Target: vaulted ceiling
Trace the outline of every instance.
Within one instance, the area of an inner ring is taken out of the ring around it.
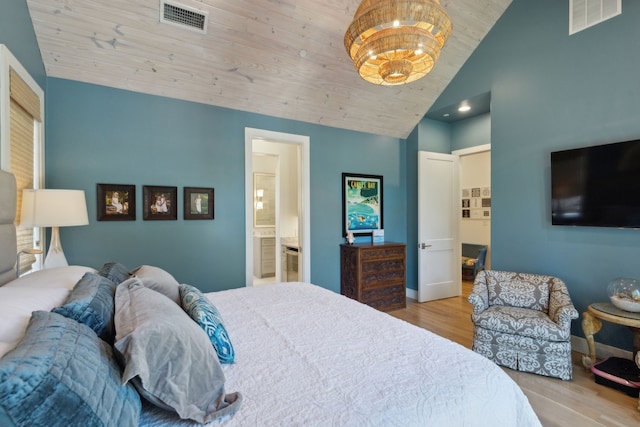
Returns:
[[[511,0],[442,0],[441,4],[453,22],[453,31],[433,71],[423,79],[406,85],[386,87],[372,85],[359,77],[344,48],[343,37],[361,0],[175,0],[181,4],[208,14],[206,34],[160,22],[160,0],[27,0],[45,68],[48,76],[84,82],[334,127],[402,138],[407,137],[511,2]]]

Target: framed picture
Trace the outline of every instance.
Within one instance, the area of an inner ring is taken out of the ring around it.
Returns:
[[[184,220],[196,220],[201,219],[206,220],[210,220],[214,219],[214,189],[212,188],[184,187]]]
[[[383,229],[383,177],[376,175],[367,175],[347,173],[342,173],[342,183],[343,203],[342,207],[343,225],[343,236],[346,236],[347,232],[351,231],[354,235],[371,235],[373,230],[379,229]]]
[[[99,184],[97,186],[97,221],[131,221],[136,220],[136,204],[135,185],[107,184]]]
[[[143,186],[143,220],[177,220],[177,187],[149,186]]]
[[[461,189],[462,203],[461,205],[462,209],[461,211],[463,219],[489,219],[491,216],[491,187],[474,187],[472,188],[465,188]]]

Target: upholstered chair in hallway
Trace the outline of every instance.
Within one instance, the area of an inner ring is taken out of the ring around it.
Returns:
[[[500,365],[517,370],[568,380],[572,380],[572,371],[570,334],[571,320],[578,318],[578,313],[571,300],[566,286],[562,280],[551,276],[512,272],[488,270],[479,272],[468,300],[473,306],[472,320],[474,324],[473,350]]]

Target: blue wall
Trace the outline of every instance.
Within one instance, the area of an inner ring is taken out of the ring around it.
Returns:
[[[406,140],[407,161],[405,165],[407,180],[406,192],[407,198],[406,222],[407,230],[407,288],[417,291],[418,287],[418,184],[418,151],[428,151],[442,153],[451,153],[451,128],[449,124],[428,119],[422,119]]]
[[[407,141],[307,124],[56,79],[46,78],[24,0],[4,5],[0,17],[0,37],[46,91],[47,186],[86,189],[91,225],[60,230],[69,262],[97,266],[109,258],[131,265],[154,263],[173,271],[178,279],[210,290],[242,286],[244,281],[244,126],[311,136],[312,281],[335,291],[339,288],[338,246],[341,242],[341,172],[380,174],[384,176],[386,239],[408,242],[408,286],[415,289],[415,255],[417,150],[448,152],[457,148],[456,126],[422,121]],[[640,126],[635,107],[640,91],[637,79],[640,2],[625,2],[622,16],[568,37],[568,4],[554,0],[515,0],[434,105],[434,111],[480,93],[491,92],[492,195],[493,199],[492,239],[494,268],[555,274],[566,281],[579,312],[591,302],[606,299],[605,285],[610,279],[623,275],[639,277],[640,235],[633,230],[551,227],[549,217],[549,153],[559,149],[640,138]],[[208,222],[196,221],[142,222],[140,208],[137,222],[95,222],[95,184],[101,182],[136,184],[140,206],[142,185],[214,186],[216,190],[216,220]],[[597,340],[630,350],[631,332],[605,323]],[[576,320],[573,333],[583,335]]]
[[[589,303],[607,300],[606,283],[618,276],[640,277],[640,231],[628,230],[552,226],[550,222],[550,151],[640,138],[637,102],[640,98],[638,42],[640,38],[640,2],[624,2],[623,14],[572,36],[568,35],[568,3],[554,0],[515,0],[434,105],[434,111],[478,93],[491,91],[492,197],[492,266],[498,269],[544,273],[558,276],[566,282],[579,312],[583,312]],[[605,323],[596,341],[631,350],[631,333],[625,328]],[[582,336],[580,321],[574,321],[572,333]]]
[[[406,227],[407,245],[406,250],[407,288],[412,289],[417,291],[418,285],[418,251],[417,246],[418,242],[417,227],[418,218],[417,214],[418,208],[418,193],[417,184],[418,166],[417,153],[419,150],[419,126],[417,126],[408,137],[406,141],[406,151],[405,174],[408,178],[406,182]]]
[[[451,124],[451,150],[453,151],[491,143],[491,117],[489,113],[462,120]]]
[[[280,119],[54,78],[48,78],[46,97],[46,162],[46,183],[48,188],[75,188],[86,190],[90,221],[89,226],[61,228],[61,237],[69,263],[98,267],[110,260],[118,261],[132,268],[140,264],[153,264],[168,269],[179,281],[193,284],[207,291],[245,286],[244,128],[249,127],[310,136],[311,212],[311,282],[339,292],[339,244],[343,242],[341,216],[341,173],[345,172],[384,175],[385,238],[390,241],[406,242],[406,177],[403,165],[407,162],[403,140]],[[215,187],[215,221],[183,221],[180,203],[177,221],[142,221],[142,189],[143,185],[177,186],[180,202],[184,186]],[[134,222],[96,222],[96,183],[136,184],[138,220]]]
[[[418,151],[427,151],[441,153],[450,153],[454,150],[476,146],[490,143],[490,114],[478,116],[450,124],[426,118],[422,119],[407,139],[406,143],[407,149],[407,161],[406,165],[407,185],[407,288],[418,291],[418,195],[417,180],[418,174],[417,155]]]
[[[4,44],[12,54],[22,65],[29,73],[43,90],[45,90],[46,76],[38,45],[36,39],[30,15],[25,0],[17,0],[19,1],[4,2],[0,8],[0,44]]]
[[[44,67],[29,12],[27,7],[26,0],[14,0],[10,1],[4,1],[0,9],[0,44],[6,45],[15,57],[30,74],[43,90],[45,89],[46,76]]]
[[[339,244],[343,242],[341,218],[341,172],[384,175],[384,207],[386,240],[406,242],[406,147],[403,140],[292,121],[46,77],[26,2],[20,0],[3,5],[0,15],[0,43],[5,44],[45,90],[46,114],[45,132],[46,186],[52,188],[75,188],[86,190],[90,220],[89,226],[62,228],[61,237],[69,263],[100,267],[105,261],[117,260],[131,267],[145,263],[159,265],[171,271],[179,281],[195,284],[206,291],[244,286],[245,267],[244,228],[244,127],[250,127],[310,136],[311,211],[311,281],[332,290],[339,291]],[[142,221],[142,185],[177,186],[180,202],[184,186],[215,187],[215,221],[183,221],[181,206],[178,221]],[[96,222],[96,183],[136,184],[137,222]]]

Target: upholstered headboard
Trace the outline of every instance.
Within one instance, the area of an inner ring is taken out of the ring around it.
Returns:
[[[16,181],[14,176],[10,173],[0,170],[0,285],[9,281],[15,279],[15,270],[17,247],[15,222],[16,208]]]

